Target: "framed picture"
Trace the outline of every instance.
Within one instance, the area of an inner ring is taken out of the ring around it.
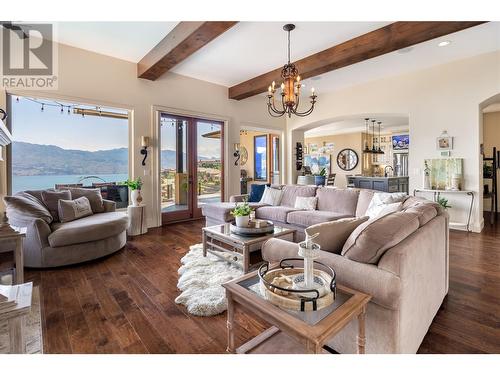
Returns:
[[[392,140],[393,150],[405,150],[409,149],[409,135],[394,135],[393,137],[392,135]]]
[[[319,145],[310,143],[308,149],[309,153],[314,153],[318,152],[318,146]]]
[[[448,136],[446,135],[447,136],[442,136],[438,137],[436,142],[437,146],[437,149],[440,151],[448,151],[453,149],[453,137]]]

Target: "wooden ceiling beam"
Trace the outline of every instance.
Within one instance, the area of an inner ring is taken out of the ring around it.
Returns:
[[[302,79],[306,79],[337,69],[354,64],[404,48],[459,31],[484,23],[484,21],[476,22],[441,22],[437,21],[417,22],[402,21],[393,23],[307,57],[295,62]],[[281,80],[281,67],[228,88],[229,99],[241,100],[265,92],[272,81],[276,81],[278,88]]]
[[[137,63],[137,72],[138,78],[142,78],[150,80],[155,80],[178,64],[203,47],[211,41],[238,23],[234,21],[208,21],[206,22],[181,22],[144,57]]]

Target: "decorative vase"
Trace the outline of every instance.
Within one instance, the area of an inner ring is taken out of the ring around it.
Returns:
[[[423,188],[426,189],[431,189],[431,184],[430,173],[431,171],[426,161],[425,160],[424,165],[425,165],[423,173]]]
[[[249,215],[245,215],[247,216],[236,216],[235,218],[237,228],[238,227],[248,227],[249,223]]]
[[[143,199],[141,195],[141,190],[132,190],[131,193],[132,206],[138,206],[142,203]]]
[[[315,184],[315,185],[320,186],[324,186],[325,184],[326,177],[324,176],[314,176]]]

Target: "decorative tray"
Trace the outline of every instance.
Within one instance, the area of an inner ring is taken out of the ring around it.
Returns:
[[[311,289],[305,289],[300,285],[303,285],[304,272],[304,268],[297,268],[286,262],[293,261],[303,261],[303,258],[285,258],[280,262],[279,266],[273,269],[268,269],[269,265],[265,264],[260,267],[258,273],[260,280],[260,290],[267,300],[281,308],[300,311],[316,311],[328,306],[334,302],[336,297],[336,275],[334,270],[330,267],[316,260],[313,264],[321,266],[325,271],[314,268],[314,283],[315,287]]]
[[[247,227],[238,227],[233,223],[230,224],[230,228],[231,232],[239,235],[250,236],[256,236],[273,233],[274,231],[274,226],[273,222],[269,221],[267,221],[267,226],[258,228],[254,226],[252,226],[252,222],[249,223],[251,224]]]

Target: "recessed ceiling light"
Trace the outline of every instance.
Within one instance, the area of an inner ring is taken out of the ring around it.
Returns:
[[[446,41],[442,41],[438,43],[438,46],[441,47],[447,46],[451,44],[452,42],[448,40]]]

